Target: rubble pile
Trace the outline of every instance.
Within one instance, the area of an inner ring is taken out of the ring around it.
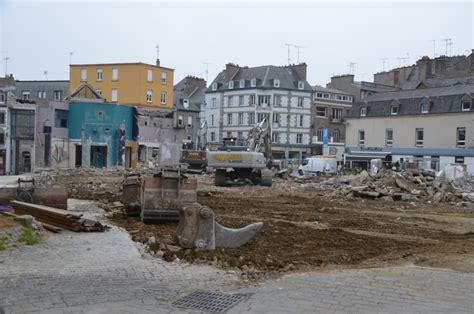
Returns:
[[[438,203],[442,202],[451,203],[465,203],[474,202],[474,183],[470,180],[465,178],[454,181],[450,183],[442,179],[437,177],[434,171],[412,169],[412,170],[401,172],[397,172],[390,170],[383,170],[375,176],[370,176],[365,170],[357,175],[343,176],[316,183],[307,183],[303,185],[306,187],[313,187],[325,189],[330,189],[334,190],[324,196],[331,199],[337,198],[342,196],[349,199],[358,197],[362,198],[377,199],[388,201],[424,201],[430,203]]]

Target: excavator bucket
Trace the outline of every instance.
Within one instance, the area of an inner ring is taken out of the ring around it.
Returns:
[[[67,202],[68,196],[66,188],[62,187],[36,187],[34,179],[27,179],[19,178],[16,191],[15,199],[24,202],[47,206],[60,209],[67,209]]]
[[[177,221],[178,217],[179,209],[183,206],[190,203],[196,202],[197,198],[196,190],[197,186],[197,180],[189,178],[182,174],[178,171],[163,171],[157,175],[142,177],[140,185],[140,194],[141,218],[144,223],[158,223],[168,221]]]
[[[263,225],[261,222],[252,224],[239,229],[226,228],[215,221],[215,214],[211,208],[195,203],[181,207],[179,214],[179,224],[177,230],[177,235],[180,245],[185,248],[209,250],[213,250],[217,247],[228,248],[236,248],[245,244],[249,241],[259,232]]]
[[[140,175],[129,175],[125,177],[122,188],[122,202],[124,205],[127,214],[131,216],[136,216],[140,215],[140,183],[141,179]]]

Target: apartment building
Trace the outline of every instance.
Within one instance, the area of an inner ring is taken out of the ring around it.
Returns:
[[[334,89],[315,86],[313,88],[312,116],[311,139],[311,151],[312,155],[330,154],[335,155],[341,160],[345,147],[345,143],[346,129],[345,124],[348,111],[352,108],[353,96],[348,93]],[[326,141],[323,137],[324,132],[328,132]]]
[[[392,86],[364,81],[355,81],[353,74],[347,74],[345,75],[340,75],[331,77],[331,82],[326,85],[326,87],[339,90],[352,95],[355,102],[363,101],[368,97],[376,93],[394,91],[398,89]]]
[[[312,94],[312,88],[306,80],[307,65],[304,63],[296,65],[280,66],[272,66],[244,67],[229,63],[224,70],[219,73],[205,92],[205,103],[202,116],[207,127],[206,131],[207,147],[213,148],[222,145],[222,139],[228,137],[247,139],[249,130],[264,119],[270,122],[271,130],[272,151],[274,158],[292,158],[299,159],[310,153],[311,100]]]
[[[174,70],[161,66],[158,59],[156,65],[141,63],[124,63],[102,64],[78,64],[70,65],[70,81],[69,88],[71,93],[76,90],[84,83],[88,83],[108,102],[129,105],[150,107],[162,109],[173,109],[173,80]]]
[[[390,161],[414,161],[425,162],[431,167],[438,170],[452,163],[466,164],[469,173],[474,174],[474,84],[456,84],[451,86],[432,88],[424,88],[375,94],[369,97],[365,101],[354,104],[347,118],[346,131],[346,143],[347,149],[346,160],[370,158],[376,155]]]
[[[18,99],[27,100],[31,100],[35,101],[39,100],[52,101],[61,101],[65,99],[69,94],[69,80],[32,80],[27,81],[19,80],[15,80],[15,89],[14,94]]]

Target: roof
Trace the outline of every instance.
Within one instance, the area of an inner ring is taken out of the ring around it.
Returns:
[[[69,80],[17,80],[14,82],[19,83],[69,83]]]
[[[336,94],[347,95],[351,96],[352,94],[336,89],[324,87],[317,85],[312,87],[314,91],[319,92],[323,92],[332,93]]]
[[[363,81],[356,81],[352,83],[354,85],[360,88],[360,89],[373,91],[378,92],[392,91],[397,89],[395,87],[371,82]]]
[[[83,100],[104,102],[105,98],[100,95],[90,84],[86,83],[83,83],[75,89],[70,95],[65,98],[67,100],[80,100],[85,101]]]
[[[248,67],[239,67],[238,70],[230,81],[234,81],[234,88],[231,90],[237,90],[242,89],[239,84],[241,80],[244,80],[246,89],[253,88],[260,88],[299,90],[297,85],[299,81],[304,81],[304,89],[299,91],[312,92],[312,88],[306,79],[302,78],[292,66],[282,66],[264,65],[266,66]],[[217,91],[229,90],[229,81],[226,80],[226,70],[224,70],[219,73],[206,91],[207,92],[217,92],[212,90],[212,85],[215,83],[219,84]],[[251,80],[256,78],[257,82],[256,87],[251,87]],[[277,79],[280,81],[280,87],[274,87],[274,80]]]
[[[416,147],[410,148],[384,147],[369,148],[353,147],[348,147],[349,154],[361,154],[366,153],[368,154],[376,152],[382,153],[386,152],[392,155],[403,155],[426,156],[455,156],[474,157],[474,148],[435,148],[420,148]]]
[[[141,62],[131,62],[129,63],[105,63],[85,64],[70,64],[71,67],[88,66],[103,66],[122,65],[142,65],[159,68],[165,69],[169,70],[174,71],[174,69],[166,67],[154,65]]]
[[[366,117],[391,116],[391,106],[398,106],[398,113],[394,116],[411,115],[422,115],[452,113],[474,113],[474,105],[471,105],[470,111],[462,111],[461,107],[463,100],[470,100],[471,102],[474,95],[474,84],[469,85],[459,85],[447,87],[421,89],[404,91],[388,92],[375,94],[367,97],[365,101],[353,104],[352,110],[349,111],[348,118],[365,118],[360,116],[360,110],[362,106],[367,108]],[[420,108],[422,102],[427,102],[429,109],[429,113],[421,113]]]

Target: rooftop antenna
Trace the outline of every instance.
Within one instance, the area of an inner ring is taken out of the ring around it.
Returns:
[[[355,68],[357,64],[358,63],[350,62],[349,65],[349,72],[350,74],[354,74]]]
[[[286,47],[287,45],[287,50],[288,64],[291,64],[290,57],[290,49],[292,45],[293,44],[285,43]]]
[[[203,63],[206,67],[206,72],[205,70],[206,76],[205,74],[206,80],[206,84],[208,81],[208,74],[209,70],[207,69],[209,69],[209,65],[212,63],[209,62],[203,62]]]
[[[431,41],[433,44],[433,60],[436,56],[436,40],[431,40]]]
[[[358,75],[361,76],[361,81],[363,81],[366,74],[367,76],[367,73],[366,73],[362,73]]]
[[[449,48],[449,57],[451,54],[451,47],[453,43],[451,39],[452,38],[447,38],[449,39],[443,39],[444,42],[445,40],[445,55],[448,56],[448,46]]]
[[[300,52],[301,48],[305,48],[304,46],[294,45],[295,49],[296,47],[297,53],[297,62],[299,65],[300,61]]]
[[[70,53],[69,51],[69,63],[71,66],[72,62],[72,57],[74,53],[72,50]]]
[[[45,76],[45,79],[48,80],[48,71],[47,70],[43,70],[45,71],[43,72]]]
[[[157,59],[159,59],[159,56],[160,48],[159,44],[155,46],[157,55]]]
[[[410,59],[409,54],[409,52],[407,52],[406,63],[407,67],[410,63],[409,60]]]
[[[7,66],[9,58],[10,57],[6,57],[4,58],[5,62],[5,77],[7,77]]]
[[[385,71],[385,64],[388,59],[389,58],[384,57],[386,58],[381,58],[382,62],[383,71]]]
[[[402,65],[402,61],[406,60],[404,59],[406,58],[400,57],[396,58],[399,60],[399,67],[403,66]]]

